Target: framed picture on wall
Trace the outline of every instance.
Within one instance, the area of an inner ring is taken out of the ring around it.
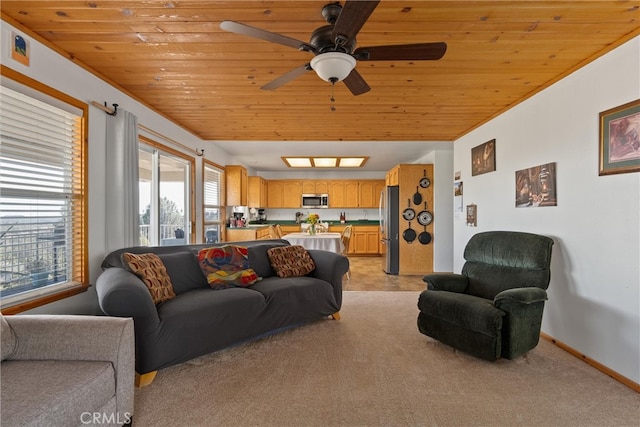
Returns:
[[[636,172],[640,171],[640,99],[600,113],[599,164],[599,175],[604,175],[621,173]]]
[[[515,176],[516,191],[515,198],[515,205],[517,208],[532,207],[557,206],[556,185],[556,163],[554,162],[516,171]]]
[[[29,66],[30,50],[29,41],[21,35],[17,33],[12,31],[11,34],[11,45],[10,49],[12,59],[26,66]]]
[[[485,143],[471,149],[472,159],[472,176],[474,176],[497,170],[496,169],[496,146],[495,146],[497,140],[493,139]]]

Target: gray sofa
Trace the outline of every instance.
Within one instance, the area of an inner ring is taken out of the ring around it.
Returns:
[[[62,427],[95,424],[114,426],[131,422],[134,406],[134,327],[131,319],[96,316],[47,315],[15,315],[11,316],[0,316],[1,328],[1,412],[0,425],[5,426],[33,426]]]
[[[306,276],[282,278],[276,275],[269,261],[267,250],[273,247],[289,245],[284,239],[237,242],[232,244],[248,247],[249,265],[263,279],[247,288],[236,287],[220,290],[211,289],[198,265],[197,254],[200,249],[215,246],[220,246],[226,243],[174,246],[124,248],[108,254],[102,264],[103,272],[96,281],[96,288],[100,307],[108,315],[134,318],[136,343],[136,367],[138,387],[150,384],[158,370],[223,348],[281,330],[332,315],[337,319],[342,301],[342,277],[348,271],[349,263],[346,257],[332,252],[313,250],[308,251],[317,268]],[[123,265],[121,257],[124,252],[140,254],[152,252],[158,255],[164,264],[177,296],[156,306],[143,282]]]

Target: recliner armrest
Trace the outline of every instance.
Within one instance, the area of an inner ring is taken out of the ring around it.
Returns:
[[[460,293],[464,293],[468,284],[468,280],[467,276],[453,273],[438,273],[434,274],[425,275],[422,280],[427,284],[427,290],[439,290]]]
[[[501,308],[506,304],[511,303],[530,304],[547,300],[547,294],[545,290],[535,287],[526,287],[524,288],[514,288],[503,291],[497,294],[494,299],[494,304],[497,308]]]

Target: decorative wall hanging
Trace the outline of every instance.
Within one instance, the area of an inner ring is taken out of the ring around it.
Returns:
[[[556,163],[554,162],[518,171],[515,174],[516,185],[515,204],[516,207],[532,207],[553,206],[557,206],[556,189]]]
[[[11,58],[16,61],[26,66],[29,66],[30,48],[29,41],[22,36],[12,31],[11,34]]]
[[[471,205],[467,205],[466,210],[467,214],[466,219],[466,225],[469,226],[476,227],[477,225],[477,205],[473,204],[469,204]]]
[[[636,172],[640,171],[640,99],[600,113],[599,164],[599,175],[604,175],[621,173]]]
[[[463,210],[463,182],[461,181],[457,181],[459,182],[454,182],[454,212],[462,212]]]
[[[472,176],[474,176],[497,170],[496,169],[496,140],[494,139],[473,148],[472,149]]]

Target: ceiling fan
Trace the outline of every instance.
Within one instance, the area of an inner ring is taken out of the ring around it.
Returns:
[[[345,2],[343,7],[337,2],[325,5],[322,10],[322,15],[329,25],[323,26],[314,31],[308,43],[283,35],[238,22],[225,20],[220,23],[220,28],[223,30],[291,47],[299,50],[313,53],[315,57],[309,62],[286,73],[260,88],[266,90],[274,90],[311,70],[315,71],[319,77],[333,85],[342,80],[353,95],[360,95],[368,92],[371,88],[355,68],[356,61],[380,61],[389,60],[396,61],[439,60],[444,54],[448,46],[443,42],[363,47],[356,48],[356,41],[355,37],[380,1],[367,1],[353,0]]]

